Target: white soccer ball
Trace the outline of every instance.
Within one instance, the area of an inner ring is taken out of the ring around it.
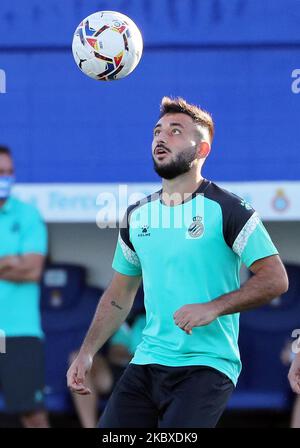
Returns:
[[[143,50],[143,41],[141,33],[135,23],[128,17],[118,12],[110,11],[101,11],[90,15],[81,22],[74,33],[72,48],[74,58],[80,70],[88,76],[94,79],[104,81],[115,80],[123,78],[132,72],[138,64],[141,58]]]

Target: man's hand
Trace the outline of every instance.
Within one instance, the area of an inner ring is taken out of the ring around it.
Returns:
[[[20,257],[16,256],[7,256],[5,257],[1,257],[0,260],[0,271],[13,268],[19,265],[20,261]]]
[[[291,365],[288,375],[289,382],[292,389],[296,394],[300,394],[300,353],[298,353]]]
[[[38,282],[41,276],[44,264],[44,256],[40,254],[34,253],[30,253],[19,256],[8,256],[0,258],[0,280],[4,280],[14,282]]]
[[[218,317],[218,313],[217,308],[213,302],[207,302],[209,303],[193,304],[185,305],[175,312],[173,316],[176,325],[188,334],[191,335],[194,327],[204,326],[209,324]]]
[[[86,395],[91,394],[91,391],[85,384],[86,377],[91,369],[93,360],[92,356],[88,354],[79,353],[78,355],[72,363],[67,373],[67,384],[71,391],[77,393],[81,395]]]

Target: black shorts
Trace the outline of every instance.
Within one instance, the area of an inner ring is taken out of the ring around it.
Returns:
[[[44,360],[43,343],[38,337],[6,337],[6,353],[0,353],[0,391],[3,393],[6,407],[5,411],[9,413],[14,413],[23,414],[44,408]]]
[[[215,427],[223,412],[234,388],[232,381],[224,374],[214,368],[203,366],[169,367],[156,364],[143,365],[129,364],[115,388],[99,421],[98,428],[210,428]]]

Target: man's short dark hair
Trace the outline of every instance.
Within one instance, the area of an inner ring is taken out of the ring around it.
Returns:
[[[7,146],[1,145],[0,146],[0,155],[4,155],[3,154],[8,156],[11,157],[12,157],[11,151]]]
[[[183,113],[190,116],[194,122],[202,126],[208,130],[211,142],[212,142],[214,134],[214,123],[211,115],[205,110],[198,106],[187,103],[184,99],[179,97],[174,99],[166,96],[161,100],[160,113],[160,118],[167,114],[178,113]]]

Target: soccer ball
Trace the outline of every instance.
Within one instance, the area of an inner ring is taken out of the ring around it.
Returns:
[[[76,63],[82,72],[94,79],[103,81],[116,80],[123,78],[132,72],[136,67],[141,59],[143,48],[143,42],[141,34],[135,23],[128,17],[118,12],[110,11],[101,11],[90,15],[81,22],[77,28],[74,34],[72,46],[73,55]]]

